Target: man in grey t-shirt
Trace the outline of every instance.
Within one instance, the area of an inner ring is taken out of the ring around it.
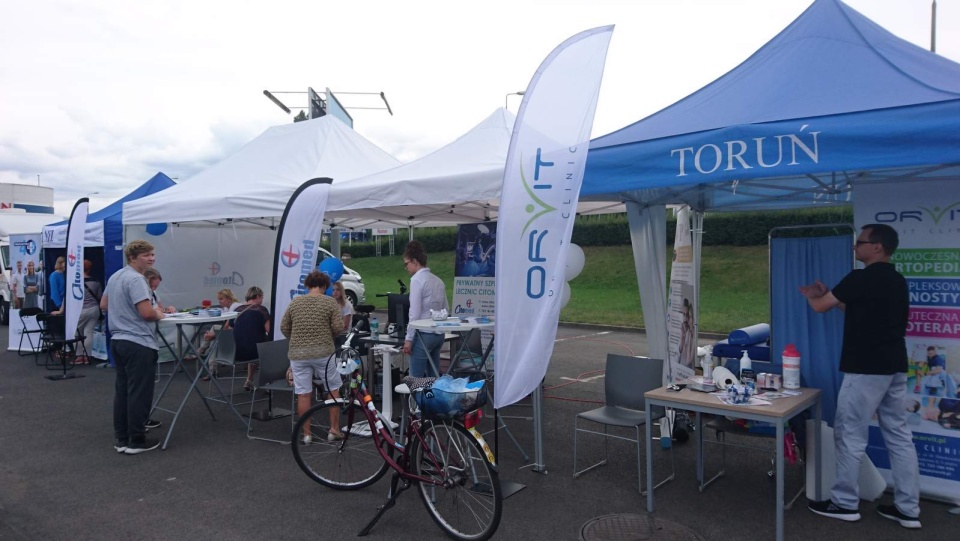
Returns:
[[[154,247],[146,241],[137,240],[129,243],[124,250],[128,265],[110,277],[100,303],[100,308],[108,313],[108,324],[112,334],[110,347],[116,366],[114,409],[115,448],[118,453],[137,454],[157,448],[160,444],[159,440],[146,438],[146,425],[152,405],[158,350],[155,321],[163,319],[164,313],[152,302],[149,288],[142,272],[153,266],[155,259]]]

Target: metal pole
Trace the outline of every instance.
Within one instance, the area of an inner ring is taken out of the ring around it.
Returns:
[[[536,387],[532,395],[533,401],[534,445],[534,461],[533,470],[540,473],[546,473],[546,467],[544,459],[544,442],[543,405],[543,393],[541,384]]]
[[[931,8],[932,12],[931,19],[931,44],[930,48],[931,52],[936,52],[936,17],[937,5],[936,0],[933,0]]]

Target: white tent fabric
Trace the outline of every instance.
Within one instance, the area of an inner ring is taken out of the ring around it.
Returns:
[[[626,206],[636,273],[638,278],[641,300],[642,314],[667,314],[666,296],[662,294],[643,294],[647,292],[663,292],[667,291],[666,270],[666,215],[664,206],[655,206],[645,207],[633,201],[628,201]],[[644,319],[648,344],[649,357],[668,360],[668,331],[666,318],[653,317]]]
[[[434,226],[478,222],[496,219],[507,154],[516,115],[500,107],[472,129],[449,144],[417,160],[391,169],[339,184],[335,181],[331,189],[326,219],[340,226],[355,228],[381,226]],[[586,214],[624,211],[619,203],[581,203],[577,213]]]
[[[328,115],[317,119],[271,127],[226,159],[162,192],[123,204],[123,224],[237,220],[279,217],[295,190],[306,181],[318,177],[331,177],[334,183],[395,167],[401,163],[332,116]]]

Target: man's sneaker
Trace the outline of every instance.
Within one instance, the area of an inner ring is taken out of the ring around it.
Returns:
[[[876,509],[880,515],[884,517],[898,522],[903,527],[911,529],[921,529],[921,522],[919,521],[919,517],[911,517],[900,512],[895,505],[881,505]]]
[[[128,446],[128,442],[125,440],[120,440],[118,439],[115,444],[114,447],[117,453],[124,453],[126,450]]]
[[[828,517],[851,522],[860,520],[861,516],[857,509],[845,509],[838,506],[830,500],[818,501],[809,500],[808,504],[808,508],[815,513]]]
[[[158,428],[163,425],[162,424],[161,422],[153,419],[148,419],[145,424],[145,428],[150,429]]]
[[[147,438],[142,441],[130,441],[124,452],[127,454],[132,455],[138,454],[156,449],[160,446],[160,441],[156,439]]]

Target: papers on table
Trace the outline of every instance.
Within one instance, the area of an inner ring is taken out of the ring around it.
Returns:
[[[736,403],[730,398],[724,394],[718,393],[713,395],[715,396],[722,402],[729,405],[757,406],[772,405],[770,401],[762,399],[755,397],[750,397],[747,403]]]

